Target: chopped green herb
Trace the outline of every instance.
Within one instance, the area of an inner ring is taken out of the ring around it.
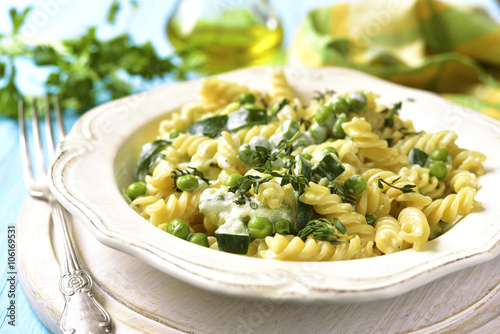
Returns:
[[[320,241],[327,241],[334,245],[346,243],[349,239],[349,237],[346,233],[346,229],[339,219],[334,217],[333,220],[333,225],[329,220],[325,218],[314,219],[309,221],[303,229],[299,231],[298,235],[304,242],[308,236],[312,234],[314,239]]]
[[[271,176],[263,178],[263,177],[256,175],[248,175],[242,177],[238,179],[238,184],[230,188],[227,190],[240,196],[233,202],[236,204],[241,205],[245,204],[247,200],[250,201],[250,196],[249,192],[253,186],[254,190],[254,194],[258,194],[260,184],[267,182],[273,178]]]
[[[412,188],[416,188],[416,185],[412,184],[407,184],[402,187],[398,187],[394,185],[401,177],[398,177],[390,183],[381,178],[378,178],[378,187],[381,189],[385,188],[383,184],[389,185],[388,186],[401,191],[404,193],[413,193],[416,191]]]
[[[0,89],[0,114],[11,117],[17,117],[17,104],[16,99],[20,94],[16,82],[16,74],[23,69],[18,63],[22,59],[32,59],[35,65],[49,72],[46,80],[38,83],[44,85],[45,93],[57,94],[62,109],[71,108],[81,113],[100,103],[129,95],[138,90],[132,83],[138,77],[145,82],[171,74],[180,79],[185,78],[187,66],[192,66],[176,55],[161,57],[150,42],[139,45],[134,42],[129,34],[123,34],[108,40],[101,40],[96,27],[89,27],[83,35],[52,43],[32,43],[21,36],[21,29],[32,7],[23,10],[9,9],[12,26],[11,33],[0,35],[1,72],[9,73],[10,79]],[[114,0],[107,16],[108,22],[114,22],[119,11],[119,2]]]
[[[278,102],[271,107],[270,110],[271,116],[276,116],[284,107],[290,103],[290,100],[286,98],[285,98]]]
[[[324,103],[328,97],[334,96],[335,92],[334,90],[327,89],[323,92],[315,90],[314,93],[316,94],[313,98],[313,100],[315,100],[319,102],[320,103]]]
[[[344,186],[341,182],[337,181],[332,181],[328,186],[329,189],[332,194],[336,194],[337,195],[341,198],[344,203],[348,203],[354,206],[356,203],[356,199],[350,196],[347,192]]]
[[[408,136],[412,136],[415,135],[415,136],[419,135],[423,133],[423,131],[418,131],[420,132],[408,132],[404,133],[402,139],[403,139]]]
[[[146,175],[150,172],[150,168],[153,162],[157,161],[158,157],[162,157],[158,153],[163,150],[167,146],[172,143],[166,140],[161,139],[155,141],[151,143],[147,143],[143,145],[141,151],[136,170],[136,176],[138,181],[143,181]]]
[[[387,108],[382,111],[382,113],[388,114],[388,116],[385,120],[385,125],[390,127],[394,126],[394,117],[395,115],[399,115],[399,112],[402,106],[402,102],[397,102],[399,103],[394,104],[392,108]]]

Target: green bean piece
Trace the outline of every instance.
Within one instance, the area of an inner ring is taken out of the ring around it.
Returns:
[[[147,187],[147,185],[143,182],[137,182],[130,184],[127,189],[127,196],[132,200],[136,199],[138,197],[142,196],[146,193]]]
[[[187,240],[189,235],[190,235],[191,230],[189,225],[182,219],[178,218],[174,218],[168,223],[166,228],[166,232],[180,238],[184,240]]]
[[[238,103],[241,105],[250,104],[254,104],[255,102],[255,96],[251,93],[247,92],[245,93],[241,93],[238,97]]]
[[[199,232],[192,234],[189,238],[189,242],[205,247],[209,247],[208,237],[203,233]]]
[[[358,174],[356,174],[346,179],[344,183],[344,186],[346,190],[349,194],[356,195],[361,194],[366,189],[367,183],[366,179],[362,176]]]
[[[430,176],[434,176],[435,177],[439,180],[441,180],[445,178],[448,172],[448,168],[444,162],[439,160],[435,160],[435,161],[430,162],[428,167]]]
[[[229,175],[227,179],[225,180],[224,185],[227,187],[233,187],[238,185],[238,180],[242,177],[244,176],[240,175],[242,174],[237,173]]]
[[[254,238],[261,239],[272,234],[273,230],[273,226],[270,220],[264,217],[252,217],[248,222],[248,229],[249,227],[251,237]]]
[[[179,177],[178,177],[176,181],[176,185],[179,190],[184,191],[191,192],[195,191],[198,187],[199,186],[199,182],[197,177],[193,175],[183,175]]]

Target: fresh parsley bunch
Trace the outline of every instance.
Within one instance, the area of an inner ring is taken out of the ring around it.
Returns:
[[[0,35],[0,79],[5,78],[6,84],[0,87],[0,114],[11,117],[17,117],[17,100],[20,96],[20,92],[15,82],[15,76],[20,69],[16,68],[15,59],[20,58],[33,59],[35,64],[42,67],[47,67],[52,70],[44,84],[47,93],[58,94],[61,108],[72,108],[80,113],[84,112],[94,106],[99,102],[115,99],[129,95],[133,92],[133,88],[129,81],[130,77],[138,77],[147,81],[170,74],[180,79],[184,79],[188,68],[195,68],[194,62],[180,62],[181,55],[174,55],[170,57],[162,58],[156,52],[151,43],[136,45],[128,34],[123,34],[107,41],[100,40],[97,36],[97,27],[90,27],[84,35],[55,43],[30,45],[18,33],[31,9],[20,11],[12,8],[9,12],[12,23],[12,32],[7,35]],[[108,21],[112,23],[118,10],[115,0],[108,15]]]

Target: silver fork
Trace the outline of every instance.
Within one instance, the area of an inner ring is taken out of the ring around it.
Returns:
[[[29,193],[33,197],[47,201],[50,205],[54,227],[60,239],[64,255],[61,265],[61,274],[59,287],[65,298],[65,303],[60,322],[60,328],[63,333],[112,333],[110,314],[94,299],[92,289],[93,281],[89,274],[80,263],[76,255],[66,222],[66,213],[64,209],[51,193],[48,187],[46,164],[40,130],[38,110],[36,100],[33,101],[33,115],[32,119],[34,168],[28,146],[24,107],[24,100],[19,100],[19,115],[20,141],[24,181]],[[50,99],[48,95],[45,100],[45,131],[46,147],[49,159],[52,163],[55,155],[55,139],[53,134]],[[54,106],[59,141],[65,135],[59,103],[56,96]]]

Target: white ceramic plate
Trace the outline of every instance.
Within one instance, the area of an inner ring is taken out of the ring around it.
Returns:
[[[375,258],[325,263],[309,262],[284,262],[251,258],[206,249],[161,232],[131,209],[123,198],[121,190],[132,181],[141,145],[155,138],[158,121],[187,103],[197,100],[200,80],[166,85],[153,90],[108,103],[92,110],[81,117],[60,147],[59,154],[51,169],[51,189],[58,200],[90,230],[102,243],[132,255],[169,274],[203,289],[234,296],[301,302],[359,302],[391,297],[401,294],[454,271],[491,259],[500,253],[500,208],[498,197],[500,182],[500,123],[490,118],[447,101],[434,94],[400,86],[354,71],[340,68],[325,68],[317,69],[285,67],[285,75],[303,101],[309,101],[315,90],[333,89],[340,92],[362,89],[380,94],[382,103],[391,104],[403,100],[401,117],[414,119],[415,128],[433,132],[446,129],[458,132],[460,146],[487,154],[486,174],[480,178],[480,189],[475,198],[483,204],[483,211],[467,216],[442,236],[428,243],[422,252],[410,250]],[[220,75],[222,79],[240,83],[262,90],[269,81],[269,68],[251,68]]]

